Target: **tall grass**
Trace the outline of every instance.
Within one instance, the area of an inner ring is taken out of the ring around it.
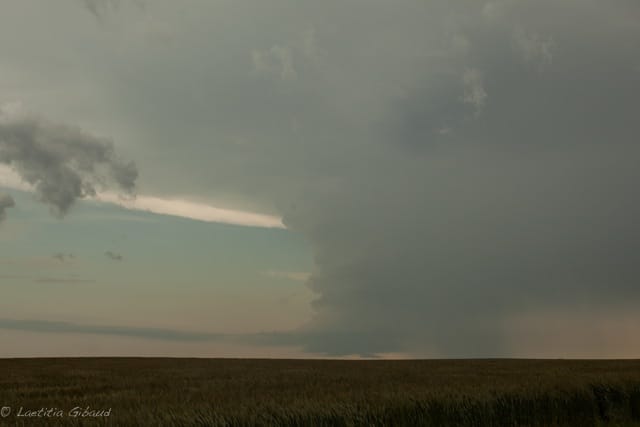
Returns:
[[[445,360],[435,361],[337,361],[206,359],[97,359],[26,359],[0,360],[0,406],[12,406],[14,413],[6,418],[0,418],[0,425],[66,425],[239,426],[421,426],[640,426],[640,361]],[[76,406],[113,410],[108,418],[25,419],[13,416],[20,406],[30,409],[54,407],[67,411]]]

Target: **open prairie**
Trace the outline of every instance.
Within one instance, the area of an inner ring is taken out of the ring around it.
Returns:
[[[640,361],[512,360],[436,360],[402,361],[271,360],[257,359],[54,358],[48,359],[0,359],[0,405],[2,409],[1,425],[139,425],[168,426],[197,425],[201,426],[308,425],[341,426],[361,425],[508,426],[640,426]]]

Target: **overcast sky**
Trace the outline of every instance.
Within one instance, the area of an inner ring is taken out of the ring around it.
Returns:
[[[214,0],[7,0],[0,5],[0,317],[1,355],[140,355],[302,357],[638,357],[640,349],[640,201],[636,185],[640,180],[640,3],[634,0],[354,1]]]

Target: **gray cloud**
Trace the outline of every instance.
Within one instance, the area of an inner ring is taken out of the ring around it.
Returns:
[[[0,193],[0,223],[1,223],[5,220],[6,216],[6,208],[10,208],[15,206],[15,202],[13,198],[9,195],[8,194]]]
[[[124,161],[116,154],[113,143],[106,139],[94,136],[75,127],[50,122],[40,117],[33,115],[0,110],[0,164],[10,165],[20,176],[23,180],[34,186],[40,201],[49,205],[52,213],[58,216],[65,215],[77,199],[96,194],[96,187],[106,188],[112,184],[130,194],[134,189],[138,173],[135,163]]]
[[[105,256],[111,260],[116,261],[123,261],[124,258],[121,254],[110,251],[106,251],[105,254]]]
[[[631,94],[640,88],[640,78],[631,59],[640,39],[640,26],[624,23],[626,13],[639,17],[637,8],[617,2],[611,21],[599,20],[603,8],[587,1],[521,3],[503,4],[502,19],[488,21],[474,11],[454,13],[462,24],[456,30],[472,42],[464,56],[443,56],[411,84],[416,90],[389,100],[389,109],[375,120],[376,135],[357,132],[355,141],[345,132],[339,148],[318,149],[326,176],[303,175],[299,192],[294,188],[280,198],[287,228],[303,233],[313,245],[317,269],[308,284],[321,296],[314,302],[315,318],[295,337],[311,351],[339,355],[402,351],[447,356],[505,356],[512,351],[510,321],[522,312],[539,312],[543,320],[545,307],[561,305],[569,313],[574,306],[613,307],[640,302],[640,291],[635,284],[640,276],[640,229],[635,219],[640,212],[635,186],[640,177],[636,164],[640,148],[633,142],[640,131]],[[514,49],[514,24],[530,29],[519,41],[521,50]],[[595,23],[588,31],[574,23],[582,20]],[[529,67],[533,61],[543,62],[546,73],[539,73],[539,66]],[[444,136],[435,131],[445,126],[452,130]],[[560,53],[551,55],[551,39]]]

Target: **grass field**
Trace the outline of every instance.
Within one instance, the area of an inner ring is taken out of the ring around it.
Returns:
[[[265,425],[313,425],[336,426],[364,425],[505,426],[597,426],[601,425],[640,426],[640,361],[451,360],[415,361],[352,361],[286,360],[89,358],[85,359],[0,359],[0,406],[4,407],[1,425],[149,425],[153,426],[212,425],[244,426]],[[96,415],[111,408],[109,417],[82,417],[87,407]],[[51,409],[48,417],[42,408]]]

